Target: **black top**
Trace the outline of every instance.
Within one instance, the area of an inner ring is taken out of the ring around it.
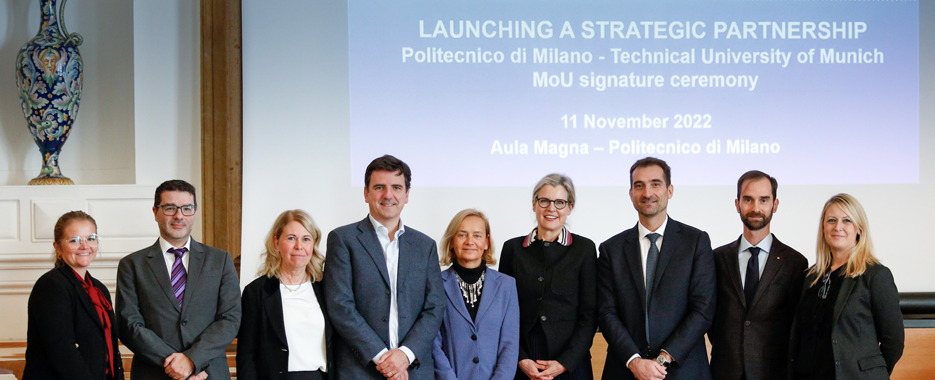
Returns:
[[[480,280],[480,276],[486,271],[487,267],[483,264],[476,268],[466,268],[462,266],[455,261],[454,260],[452,266],[459,277],[467,284],[474,284]],[[481,300],[482,292],[479,292],[476,296],[476,301],[473,303],[469,303],[462,290],[462,297],[465,301],[465,305],[471,316],[472,320],[476,320],[477,311]]]
[[[822,278],[816,284],[805,291],[798,310],[797,327],[799,335],[798,354],[795,360],[795,379],[834,379],[836,371],[832,339],[834,306],[841,288],[844,270],[847,265],[843,265],[829,275],[827,285]],[[822,299],[821,294],[827,291],[826,297]]]
[[[596,310],[596,250],[593,241],[579,235],[571,234],[567,246],[558,243],[536,240],[525,246],[526,235],[507,240],[502,247],[499,272],[515,277],[520,308],[520,341],[519,360],[531,359],[528,336],[535,325],[540,324],[545,333],[549,359],[559,361],[570,372],[575,371],[579,365],[590,366],[589,350],[594,338],[596,327],[595,318]]]

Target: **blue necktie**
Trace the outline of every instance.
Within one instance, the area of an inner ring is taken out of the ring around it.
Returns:
[[[650,246],[647,257],[645,280],[646,298],[644,304],[644,313],[647,343],[649,345],[649,315],[648,311],[653,281],[653,277],[659,251],[656,245],[656,241],[661,235],[657,233],[650,233],[645,236],[650,240]]]
[[[746,304],[748,310],[751,309],[759,279],[759,272],[758,255],[760,252],[760,248],[756,247],[751,247],[747,249],[751,254],[746,270],[744,289]]]

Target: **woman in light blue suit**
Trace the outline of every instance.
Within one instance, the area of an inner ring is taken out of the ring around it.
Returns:
[[[517,367],[519,336],[519,308],[515,280],[486,266],[496,262],[493,257],[489,223],[485,214],[473,209],[467,209],[458,213],[450,223],[441,242],[442,255],[441,264],[452,266],[441,274],[448,299],[447,309],[433,351],[436,379],[513,379]]]

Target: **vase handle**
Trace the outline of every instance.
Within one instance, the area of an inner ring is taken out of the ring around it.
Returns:
[[[58,20],[62,33],[64,39],[66,44],[70,44],[76,47],[81,45],[83,42],[83,37],[77,33],[73,33],[69,34],[66,28],[65,23],[65,18],[64,14],[65,6],[68,0],[62,0],[59,6],[58,15]]]

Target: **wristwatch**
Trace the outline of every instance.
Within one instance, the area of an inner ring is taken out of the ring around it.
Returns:
[[[656,359],[656,363],[666,368],[669,368],[670,364],[670,363],[664,355],[660,354]]]

